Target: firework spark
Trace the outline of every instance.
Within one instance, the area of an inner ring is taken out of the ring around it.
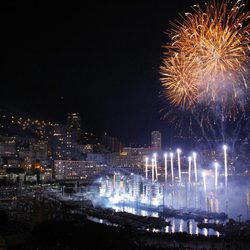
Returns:
[[[184,54],[176,54],[175,56],[171,57],[167,60],[164,61],[164,67],[162,70],[164,73],[165,78],[164,79],[166,87],[166,94],[171,102],[173,104],[177,106],[186,107],[191,107],[195,102],[195,96],[197,96],[197,87],[195,83],[198,79],[195,70],[195,64],[187,59]]]
[[[193,6],[192,13],[187,13],[182,18],[182,22],[172,23],[172,28],[169,33],[172,42],[164,46],[166,50],[161,68],[161,79],[165,94],[174,106],[178,106],[184,109],[192,109],[199,104],[203,104],[211,107],[212,109],[219,104],[225,112],[233,116],[237,111],[239,106],[243,109],[246,97],[247,83],[245,79],[247,72],[247,63],[249,62],[250,34],[249,12],[244,12],[245,4],[239,0],[234,3],[224,0],[219,3],[215,0],[212,0],[203,6],[197,5]]]

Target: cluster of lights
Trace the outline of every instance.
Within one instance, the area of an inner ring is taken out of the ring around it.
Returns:
[[[170,165],[171,179],[171,183],[174,184],[175,177],[174,174],[174,153],[170,151],[169,155],[168,153],[164,153],[164,178],[166,184],[168,180],[168,156],[170,156]],[[194,180],[197,185],[198,181],[197,158],[197,153],[193,152],[191,156],[188,157],[188,181],[189,187],[191,184],[192,164],[193,166],[194,176]],[[227,150],[227,145],[223,145],[224,165],[224,177],[225,175],[224,183],[226,191],[227,191],[228,179],[228,173]],[[158,154],[154,153],[151,159],[152,164],[151,165],[152,176],[152,181],[158,181],[157,155]],[[182,182],[182,178],[181,163],[180,156],[182,151],[178,148],[176,151],[177,153],[178,175],[178,179],[181,184]],[[214,182],[215,190],[219,189],[218,188],[218,168],[219,164],[215,160],[214,167]],[[149,165],[149,157],[145,157],[145,178],[148,179]],[[206,190],[206,172],[204,171],[203,170],[202,174],[204,189],[205,192]]]
[[[45,120],[40,120],[42,121],[35,119],[37,120],[34,120],[30,118],[24,119],[26,118],[12,116],[10,117],[11,123],[19,125],[23,127],[37,126],[40,127],[44,128],[45,127],[58,125],[56,123],[48,122],[43,121]],[[4,118],[6,118],[6,115],[1,116]]]
[[[135,202],[142,205],[144,207],[151,206],[158,207],[161,205],[174,208],[196,208],[199,206],[212,211],[219,212],[220,208],[219,204],[223,204],[224,199],[226,199],[226,205],[228,200],[227,183],[227,176],[225,176],[224,185],[218,185],[219,170],[219,164],[216,160],[213,164],[213,168],[208,171],[198,168],[197,159],[199,159],[198,154],[194,152],[188,156],[188,175],[184,177],[184,172],[181,172],[182,165],[181,162],[182,151],[179,149],[176,150],[176,174],[174,167],[174,152],[166,152],[163,154],[164,166],[164,171],[163,175],[158,174],[160,163],[159,159],[160,155],[155,153],[150,157],[145,157],[145,176],[136,175],[132,173],[128,174],[116,173],[111,178],[107,176],[101,180],[100,193],[99,192],[100,197],[108,197],[109,205],[128,206],[134,206]],[[224,164],[225,172],[227,175],[227,153],[228,147],[225,145],[221,148],[224,153]],[[158,179],[159,176],[164,177]],[[223,192],[223,187],[226,192]],[[224,178],[224,172],[222,175]]]
[[[43,137],[45,133],[44,130],[49,127],[52,127],[58,125],[57,123],[47,122],[46,122],[42,120],[34,120],[30,118],[17,117],[12,115],[13,116],[10,116],[2,115],[2,118],[7,119],[9,120],[11,124],[19,126],[24,130],[28,129],[32,129],[35,133],[42,137]]]

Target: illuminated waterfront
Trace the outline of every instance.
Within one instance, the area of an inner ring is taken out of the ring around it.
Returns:
[[[100,180],[99,193],[95,197],[94,203],[106,207],[113,208],[116,212],[121,211],[144,216],[151,216],[155,217],[162,216],[172,223],[164,229],[167,233],[180,232],[187,232],[191,234],[218,235],[220,234],[212,229],[199,229],[196,224],[201,221],[218,222],[226,222],[225,213],[229,215],[227,216],[236,220],[240,219],[243,221],[249,219],[249,204],[250,192],[246,184],[236,189],[234,185],[235,181],[229,181],[227,196],[223,191],[215,193],[208,188],[206,194],[202,184],[191,186],[189,190],[187,186],[177,184],[174,186],[170,185],[166,186],[160,182],[153,182],[145,180],[142,176],[132,174],[126,175],[117,173],[113,175],[102,177]],[[248,179],[248,177],[239,177],[239,179]],[[212,181],[207,178],[209,183]]]
[[[249,219],[250,192],[250,188],[247,176],[243,176],[229,175],[228,171],[227,152],[227,147],[223,145],[223,164],[219,165],[217,161],[211,164],[209,168],[202,168],[197,161],[198,154],[194,153],[188,159],[187,164],[181,164],[180,155],[180,150],[177,151],[177,161],[173,161],[173,154],[168,158],[166,152],[164,155],[164,161],[160,161],[154,153],[153,157],[150,165],[149,156],[145,160],[145,165],[141,175],[120,171],[115,171],[105,175],[98,180],[98,191],[95,192],[93,200],[94,204],[112,208],[117,211],[121,211],[144,216],[163,217],[172,224],[164,229],[167,233],[180,232],[187,232],[191,234],[218,235],[220,234],[212,229],[200,229],[196,226],[198,222],[211,222],[222,223],[231,218],[237,221],[245,221]]]

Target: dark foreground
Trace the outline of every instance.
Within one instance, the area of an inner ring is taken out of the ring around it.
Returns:
[[[250,250],[250,239],[248,234],[244,234],[244,231],[234,231],[233,233],[220,237],[211,236],[207,237],[200,235],[190,235],[186,233],[178,233],[172,234],[148,232],[136,229],[128,223],[122,223],[124,227],[110,226],[93,222],[88,219],[89,205],[82,209],[82,214],[74,213],[75,210],[73,206],[60,200],[50,199],[43,195],[32,195],[28,192],[28,196],[21,196],[17,199],[6,202],[6,209],[0,210],[0,250],[5,249],[25,249],[29,250],[38,249],[97,249],[120,250],[160,249],[198,249],[202,250],[209,249],[235,249]],[[0,203],[2,209],[5,203]]]
[[[0,244],[0,249],[111,249],[125,249],[131,249],[135,250],[142,249],[213,249],[250,249],[250,239],[238,235],[237,237],[223,238],[212,237],[208,238],[201,236],[192,236],[185,233],[165,234],[135,231],[131,228],[122,229],[122,228],[108,226],[94,223],[79,215],[73,215],[67,216],[64,220],[52,219],[36,224],[31,228],[21,223],[5,220],[3,214],[1,218],[0,233],[1,237]]]

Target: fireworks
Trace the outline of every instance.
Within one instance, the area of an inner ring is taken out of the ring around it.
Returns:
[[[173,105],[185,109],[192,109],[199,104],[207,105],[213,109],[217,104],[221,105],[223,109],[231,114],[236,112],[237,106],[243,108],[247,86],[245,78],[247,71],[246,66],[249,61],[250,29],[249,16],[249,12],[244,12],[244,4],[239,0],[233,4],[226,0],[222,0],[219,4],[216,0],[212,0],[203,6],[197,5],[193,6],[192,13],[186,13],[181,22],[172,23],[172,28],[169,34],[172,42],[164,46],[166,50],[163,60],[163,64],[161,68],[161,79],[164,89],[165,94]]]
[[[162,73],[165,78],[162,78],[164,87],[165,85],[166,94],[170,100],[173,105],[184,107],[191,107],[195,102],[195,98],[197,95],[197,90],[196,81],[198,81],[197,75],[195,71],[195,64],[187,58],[182,54],[175,54],[173,57],[169,57],[168,60],[164,60],[164,67],[162,67]]]

